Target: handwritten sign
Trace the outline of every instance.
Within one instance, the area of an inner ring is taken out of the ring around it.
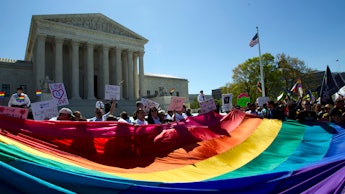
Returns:
[[[49,101],[44,101],[32,103],[31,106],[32,111],[34,119],[35,120],[45,120],[49,119],[58,115],[58,109],[56,105],[55,100],[47,100]]]
[[[213,98],[209,98],[211,99],[208,99],[204,101],[199,103],[200,107],[200,113],[202,114],[216,110],[216,106]]]
[[[266,103],[267,105],[269,98],[267,97],[258,97],[256,101],[258,105],[258,106],[262,107],[264,103],[265,104]]]
[[[232,106],[232,98],[233,98],[232,94],[222,94],[222,109],[224,112],[228,112],[231,111],[233,107]]]
[[[49,86],[52,96],[55,101],[57,106],[62,106],[67,105],[69,104],[66,91],[63,83],[50,83]]]
[[[27,119],[28,113],[28,109],[24,108],[11,107],[5,106],[0,106],[0,115],[3,115],[11,117],[23,119]]]
[[[141,97],[141,101],[143,104],[144,111],[148,114],[149,111],[151,107],[156,107],[158,110],[159,105],[160,104],[156,102],[148,99],[142,98]]]
[[[169,104],[168,111],[181,111],[183,107],[183,105],[185,102],[185,98],[183,97],[172,96],[171,99],[170,106]]]
[[[120,100],[120,86],[116,85],[105,85],[105,99],[108,100],[116,100],[116,101]]]

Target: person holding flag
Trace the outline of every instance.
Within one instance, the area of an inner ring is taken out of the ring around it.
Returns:
[[[11,107],[25,108],[29,108],[31,104],[31,102],[28,96],[28,95],[23,92],[23,88],[22,87],[18,87],[17,90],[17,92],[13,94],[12,95],[8,103],[8,106]]]

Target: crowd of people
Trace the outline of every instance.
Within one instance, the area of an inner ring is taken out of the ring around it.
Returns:
[[[246,108],[235,106],[235,109],[240,109],[248,114],[252,114],[262,118],[286,120],[287,119],[292,119],[300,121],[298,122],[308,123],[318,121],[327,121],[342,125],[345,125],[345,113],[344,98],[340,97],[335,100],[334,104],[329,104],[323,105],[306,100],[301,99],[297,101],[289,101],[287,102],[283,100],[278,102],[273,101],[269,101],[261,106],[255,103],[248,103]],[[84,118],[80,111],[73,111],[69,108],[65,107],[60,109],[57,116],[49,119],[50,120],[61,120],[84,121],[89,121],[93,122],[100,121],[111,121],[124,122],[137,125],[156,124],[160,124],[177,121],[185,121],[187,117],[192,116],[191,109],[188,109],[184,104],[180,110],[172,111],[166,111],[152,106],[147,113],[144,109],[141,101],[136,101],[136,111],[130,116],[126,111],[122,111],[118,117],[114,115],[116,105],[116,101],[113,100],[109,103],[105,103],[98,97],[95,106],[95,116],[91,118]],[[31,103],[29,97],[23,91],[23,87],[18,87],[17,92],[12,95],[8,103],[9,107],[29,108]],[[199,103],[205,101],[205,96],[201,90],[197,98]]]
[[[321,122],[333,122],[340,125],[345,125],[345,112],[344,99],[345,98],[341,97],[334,100],[334,105],[328,104],[323,105],[306,100],[290,101],[289,102],[283,101],[275,102],[273,101],[269,101],[261,106],[259,106],[253,103],[248,103],[247,107],[241,109],[248,114],[253,114],[258,116],[262,118],[277,119],[284,120],[289,119],[296,120],[303,123],[310,123],[318,121]],[[240,109],[242,108],[238,107],[235,108]]]

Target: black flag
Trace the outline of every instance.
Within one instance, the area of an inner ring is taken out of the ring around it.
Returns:
[[[323,78],[323,81],[321,87],[320,94],[320,98],[321,104],[334,104],[333,100],[332,99],[332,95],[336,93],[339,89],[339,88],[334,78],[328,65],[327,64],[327,68]]]

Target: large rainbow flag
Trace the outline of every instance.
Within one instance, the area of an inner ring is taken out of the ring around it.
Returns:
[[[0,116],[0,193],[168,193],[300,193],[345,193],[345,129],[332,123],[322,123],[302,124],[292,120],[284,121],[258,118],[235,110],[225,116],[210,113],[188,118],[186,122],[182,122],[159,125],[136,126],[125,123],[113,122],[42,121],[26,120]]]

